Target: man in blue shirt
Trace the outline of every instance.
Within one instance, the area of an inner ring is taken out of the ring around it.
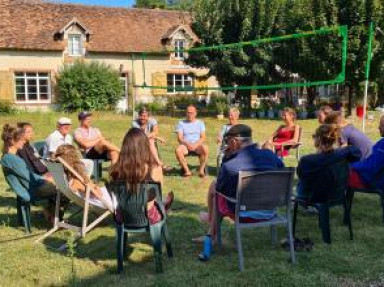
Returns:
[[[250,126],[239,124],[232,127],[227,133],[224,139],[228,146],[227,154],[231,154],[224,159],[217,180],[211,184],[208,195],[208,214],[202,216],[202,220],[210,222],[210,234],[213,238],[216,234],[214,227],[214,216],[215,212],[213,203],[215,191],[218,191],[228,197],[236,198],[239,171],[260,171],[273,170],[284,167],[282,162],[272,151],[264,149],[258,149],[252,141],[252,131]],[[253,220],[266,220],[275,217],[275,210],[262,210],[258,211],[250,211],[248,212],[242,211],[239,216]],[[235,205],[226,201],[219,200],[219,204],[218,208],[221,214],[225,210],[228,216],[234,215]]]
[[[187,108],[187,119],[179,122],[176,129],[178,137],[179,146],[176,148],[175,153],[180,165],[184,172],[183,176],[187,177],[193,175],[189,169],[185,156],[193,154],[198,156],[200,160],[199,173],[200,178],[205,176],[205,170],[206,162],[208,158],[208,146],[204,143],[206,138],[205,131],[205,126],[203,122],[196,119],[197,111],[195,106],[189,105]]]
[[[384,190],[384,177],[378,175],[383,171],[384,167],[384,116],[382,116],[380,120],[379,128],[380,134],[382,138],[374,145],[372,149],[372,153],[365,159],[361,161],[352,164],[351,166],[350,185],[357,188],[362,187],[366,187],[370,186]],[[357,179],[354,177],[358,177]]]

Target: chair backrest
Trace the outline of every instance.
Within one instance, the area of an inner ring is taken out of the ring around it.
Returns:
[[[57,189],[69,199],[78,205],[84,207],[85,203],[85,201],[83,197],[81,197],[74,192],[69,186],[69,185],[66,174],[65,173],[63,164],[59,162],[54,162],[46,160],[44,160],[45,165],[46,165],[48,170],[51,174],[55,182]],[[99,212],[104,212],[105,210],[98,206],[90,204],[90,208],[94,211]]]
[[[298,142],[300,142],[301,144],[303,133],[303,129],[300,125],[299,129],[299,133]]]
[[[41,157],[43,156],[44,151],[45,141],[39,141],[37,142],[33,142],[33,146]]]
[[[309,193],[311,201],[319,203],[330,203],[338,201],[343,200],[345,196],[345,191],[347,186],[349,171],[349,164],[346,159],[342,159],[328,166],[324,166],[321,170],[316,171],[316,175],[307,188],[308,188],[307,192]]]
[[[125,181],[117,180],[119,181],[113,181],[106,184],[108,190],[113,194],[117,202],[117,206],[116,210],[120,215],[126,229],[132,229],[145,228],[149,226],[146,207],[149,198],[154,198],[158,205],[161,205],[161,188],[159,183],[151,182],[140,184],[137,187],[137,192],[131,192],[128,187]]]
[[[294,174],[294,168],[283,168],[278,170],[258,172],[242,171],[239,174],[239,178],[237,190],[237,197],[238,203],[236,207],[240,211],[265,210],[272,210],[281,206],[288,206],[291,197]]]

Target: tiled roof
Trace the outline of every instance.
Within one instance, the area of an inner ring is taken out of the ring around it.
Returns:
[[[92,32],[89,38],[88,51],[99,52],[132,52],[155,51],[163,50],[162,39],[166,33],[180,25],[188,27],[191,21],[190,14],[182,12],[148,9],[111,8],[99,6],[91,6],[67,4],[41,3],[35,2],[31,3],[25,0],[0,0],[0,49],[39,50],[48,50],[55,51],[64,49],[64,42],[54,39],[55,34],[62,29],[74,18]]]

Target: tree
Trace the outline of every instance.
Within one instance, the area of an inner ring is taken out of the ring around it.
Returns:
[[[57,77],[57,90],[59,94],[59,100],[64,110],[77,110],[81,109],[86,110],[103,110],[114,107],[118,100],[122,97],[123,91],[118,72],[109,66],[95,61],[91,62],[83,62],[79,61],[70,66],[64,66],[60,71]]]
[[[243,0],[197,0],[195,6],[195,17],[192,27],[201,40],[201,44],[207,46],[253,40],[259,38],[267,37],[273,35],[278,17],[279,10],[283,1],[281,0],[257,0],[253,1]],[[234,49],[214,50],[203,52],[190,53],[187,63],[196,67],[204,67],[209,68],[209,75],[215,76],[221,86],[232,86],[237,85],[248,86],[265,83],[268,83],[271,79],[270,75],[274,69],[271,45],[264,45],[260,47],[245,46]],[[247,91],[242,91],[242,96],[247,102],[248,109],[251,91]]]
[[[166,0],[136,0],[135,8],[148,8],[152,9],[157,8],[165,9],[166,7]]]

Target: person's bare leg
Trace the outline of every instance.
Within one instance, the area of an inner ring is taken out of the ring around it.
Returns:
[[[101,145],[103,148],[103,150],[114,151],[118,152],[119,153],[120,153],[120,149],[116,146],[110,142],[104,139],[103,139],[97,143],[99,144],[97,145]]]
[[[159,166],[162,166],[163,164],[159,158],[157,148],[155,142],[155,140],[153,139],[149,139],[149,141],[150,151],[154,158],[156,162]]]
[[[200,163],[199,170],[199,175],[201,176],[205,176],[205,169],[207,158],[208,158],[209,150],[207,145],[200,145],[196,150],[196,152],[199,156]]]
[[[156,167],[153,167],[152,171],[151,176],[154,181],[159,182],[162,186],[163,184],[163,174],[162,167],[158,166],[154,166]]]
[[[184,175],[188,176],[192,174],[191,173],[188,167],[187,162],[185,158],[185,155],[189,153],[188,152],[187,148],[183,145],[180,145],[176,148],[175,153],[176,157],[180,165],[184,172]]]

